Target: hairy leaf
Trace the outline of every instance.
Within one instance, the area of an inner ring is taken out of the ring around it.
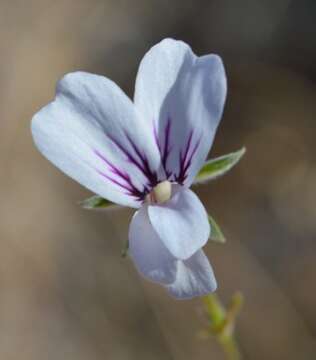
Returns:
[[[200,170],[195,179],[194,184],[203,183],[216,178],[223,175],[230,170],[233,166],[237,164],[244,154],[246,150],[244,146],[243,148],[235,152],[215,158],[207,161]]]

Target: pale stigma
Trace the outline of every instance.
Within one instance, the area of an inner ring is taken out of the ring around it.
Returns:
[[[160,183],[158,183],[146,197],[146,202],[153,204],[156,203],[158,204],[163,203],[167,201],[171,198],[172,191],[172,187],[170,182],[166,180]]]

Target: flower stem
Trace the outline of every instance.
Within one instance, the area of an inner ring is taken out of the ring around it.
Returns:
[[[222,338],[218,338],[218,341],[220,344],[227,357],[227,359],[232,360],[241,360],[241,355],[238,346],[234,337],[230,336],[231,337]]]
[[[218,343],[219,343],[226,355],[228,360],[241,360],[241,354],[234,336],[235,324],[237,316],[238,315],[243,304],[243,295],[237,291],[233,296],[227,310],[224,306],[216,294],[210,294],[202,298],[209,321],[209,326],[207,330],[207,333],[215,337]]]

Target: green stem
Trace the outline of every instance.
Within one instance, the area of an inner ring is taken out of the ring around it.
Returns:
[[[243,297],[241,293],[236,293],[232,298],[231,302],[227,310],[225,308],[216,294],[211,294],[203,297],[203,301],[208,317],[210,321],[209,329],[209,333],[213,335],[222,348],[226,355],[228,360],[241,360],[241,354],[239,350],[238,345],[234,337],[235,321],[243,303]]]
[[[230,337],[221,338],[223,337],[217,337],[217,339],[222,348],[226,355],[228,360],[241,360],[241,355],[236,341],[233,336],[228,336]]]

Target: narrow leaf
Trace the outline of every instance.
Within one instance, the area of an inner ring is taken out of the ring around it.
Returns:
[[[85,209],[91,210],[96,209],[113,209],[119,206],[97,195],[95,195],[91,197],[80,202],[80,205]]]
[[[203,166],[197,175],[194,181],[194,184],[203,183],[216,178],[223,175],[230,170],[233,166],[237,164],[244,154],[247,148],[243,147],[243,148],[235,152],[225,155],[212,159],[208,160]]]
[[[129,246],[129,242],[130,241],[126,240],[121,251],[121,254],[122,258],[126,258],[128,254]]]
[[[208,214],[208,218],[211,228],[211,232],[210,239],[215,242],[220,243],[225,243],[226,241],[226,240],[219,226],[214,219],[214,218],[209,215]]]

